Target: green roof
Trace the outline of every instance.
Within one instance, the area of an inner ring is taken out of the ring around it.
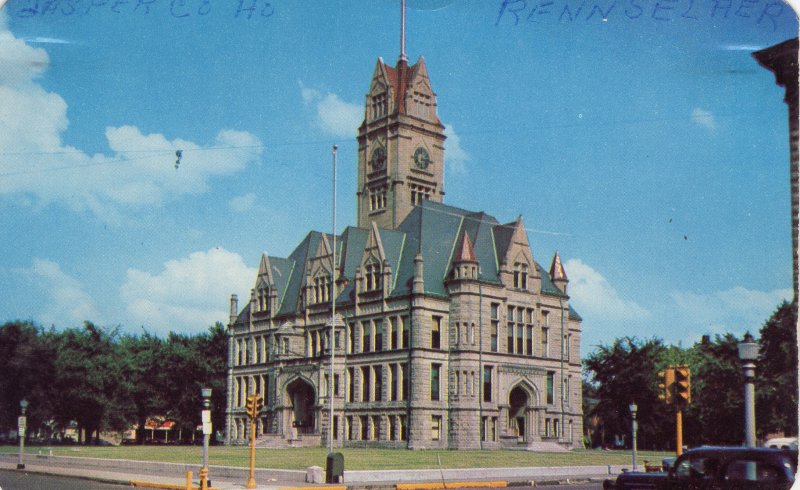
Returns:
[[[425,294],[447,296],[445,281],[450,270],[462,235],[466,233],[472,244],[480,269],[479,280],[499,285],[498,263],[510,247],[515,224],[502,225],[492,216],[482,212],[474,212],[430,201],[425,201],[416,206],[396,230],[378,229],[385,257],[393,275],[389,296],[395,297],[409,294],[413,285],[414,259],[419,252],[424,260],[424,276]],[[333,236],[312,230],[287,258],[269,257],[272,270],[273,287],[277,289],[279,304],[276,316],[293,314],[297,311],[309,261],[315,254],[324,234],[331,243]],[[349,283],[337,299],[337,304],[353,303],[356,268],[360,265],[372,230],[367,228],[347,227],[337,239],[337,258],[342,273]],[[547,271],[536,262],[536,267],[541,277],[541,294],[553,296],[565,296],[553,283]],[[579,320],[580,316],[570,306],[570,318]]]

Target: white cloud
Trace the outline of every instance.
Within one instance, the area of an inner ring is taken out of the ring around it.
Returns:
[[[45,307],[38,314],[38,320],[47,325],[55,325],[63,327],[79,326],[85,321],[99,322],[103,320],[91,296],[85,291],[83,286],[78,280],[63,272],[58,263],[45,259],[33,259],[32,267],[20,271],[35,285],[45,291],[45,297],[42,303]]]
[[[134,126],[108,127],[105,134],[111,154],[88,154],[79,149],[63,144],[61,136],[68,126],[67,103],[60,95],[45,90],[37,81],[47,68],[50,61],[45,50],[32,47],[16,37],[0,21],[0,155],[0,193],[19,199],[19,195],[26,195],[34,205],[44,205],[54,202],[64,203],[77,212],[88,211],[109,222],[117,221],[124,208],[158,204],[184,195],[208,191],[211,177],[236,173],[259,158],[261,147],[259,139],[250,133],[221,129],[214,140],[205,145],[177,138],[170,140],[160,134],[144,134]],[[176,150],[183,152],[179,168],[175,170]]]
[[[446,137],[444,157],[449,171],[453,172],[457,174],[462,174],[466,173],[466,168],[465,164],[470,160],[470,155],[460,146],[460,138],[452,125],[446,124],[444,133]]]
[[[252,286],[257,270],[246,266],[240,255],[218,248],[214,248],[206,252],[195,252],[184,258],[165,262],[163,270],[156,274],[129,268],[126,280],[120,290],[120,297],[127,310],[129,322],[143,325],[151,331],[162,334],[172,331],[199,332],[218,321],[226,323],[229,315],[225,298],[234,293],[245,299],[249,298],[249,290]]]
[[[232,210],[236,212],[243,213],[251,210],[255,207],[257,200],[257,196],[253,193],[249,193],[244,195],[234,197],[229,201],[229,205]]]
[[[748,330],[755,334],[780,303],[785,299],[790,300],[793,292],[789,289],[778,289],[770,291],[757,291],[738,286],[727,290],[703,293],[674,291],[669,294],[674,303],[674,310],[682,323],[692,325],[697,335],[730,332],[739,335]]]
[[[691,114],[691,121],[695,124],[710,130],[716,129],[716,121],[714,115],[710,112],[706,110],[699,108],[694,108]]]
[[[603,321],[622,320],[644,320],[651,316],[650,312],[632,300],[623,298],[604,276],[579,259],[570,259],[564,263],[565,270],[569,279],[568,292],[570,296],[570,301],[581,313],[585,317],[598,319]]]
[[[316,89],[305,87],[302,82],[298,82],[301,89],[301,96],[306,106],[313,106],[316,112],[314,124],[327,134],[332,136],[344,138],[354,138],[358,128],[363,120],[364,110],[361,105],[343,101],[334,93],[323,93]]]

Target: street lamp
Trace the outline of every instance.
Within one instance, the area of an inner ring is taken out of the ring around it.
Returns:
[[[200,476],[201,488],[206,488],[211,485],[210,480],[207,479],[208,473],[208,448],[210,435],[212,431],[210,407],[210,400],[212,392],[212,388],[201,388],[201,395],[203,399],[202,422],[203,444],[202,466]]]
[[[745,443],[747,447],[756,447],[755,409],[755,390],[754,386],[755,370],[756,366],[755,362],[758,358],[759,343],[755,342],[751,334],[747,332],[742,342],[738,343],[738,356],[741,361],[744,378],[744,395],[745,417]]]
[[[628,406],[632,416],[632,471],[636,471],[636,462],[637,440],[637,414],[638,408],[634,401]]]
[[[25,465],[23,460],[24,448],[24,443],[26,428],[26,409],[28,405],[28,400],[22,399],[20,403],[21,414],[18,419],[18,427],[19,449],[19,456],[18,460],[17,469],[25,469]]]

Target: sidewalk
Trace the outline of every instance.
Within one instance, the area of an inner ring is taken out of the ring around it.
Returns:
[[[501,487],[510,486],[530,486],[572,481],[603,480],[621,472],[623,467],[609,466],[573,466],[569,467],[480,468],[449,470],[430,470],[345,471],[345,483],[341,485],[331,485],[306,483],[306,471],[276,470],[257,468],[255,478],[258,490],[270,490],[315,488],[350,490],[428,490],[438,488],[462,488],[476,485]],[[25,460],[26,468],[19,471],[65,476],[130,486],[132,482],[147,482],[146,488],[185,488],[187,470],[192,472],[192,483],[199,486],[199,466],[193,465],[123,460],[110,460],[53,456],[49,457],[30,457]],[[209,477],[214,488],[222,490],[244,489],[249,473],[248,468],[210,466]],[[16,459],[0,454],[0,470],[16,470]]]

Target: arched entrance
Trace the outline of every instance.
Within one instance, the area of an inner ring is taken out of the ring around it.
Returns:
[[[509,397],[509,425],[512,430],[515,428],[520,442],[527,442],[528,419],[527,414],[527,410],[529,399],[528,392],[519,386],[511,390]]]
[[[311,434],[316,432],[315,393],[313,386],[305,380],[298,378],[287,385],[286,392],[286,404],[289,408],[288,415],[288,426],[295,429],[297,434]]]

